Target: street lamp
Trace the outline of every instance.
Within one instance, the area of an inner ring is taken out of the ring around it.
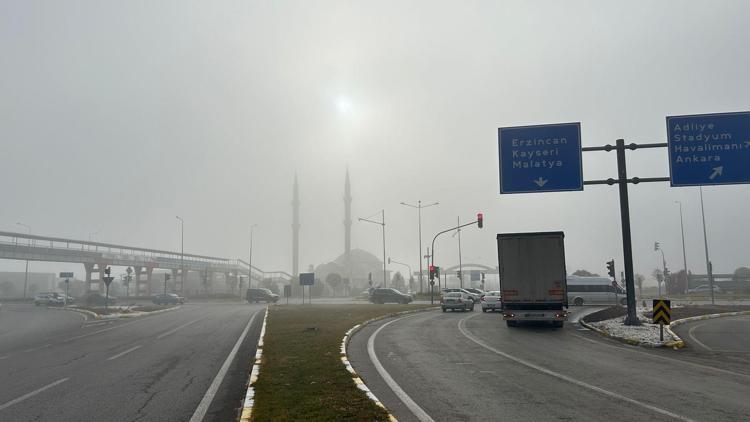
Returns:
[[[177,216],[175,217],[180,221],[181,231],[181,293],[184,297],[184,280],[185,276],[184,261],[184,221],[181,217]]]
[[[420,293],[423,293],[423,279],[422,254],[422,236],[421,213],[421,209],[440,204],[439,202],[435,202],[427,205],[423,205],[420,199],[417,205],[414,205],[403,202],[400,202],[400,204],[409,207],[418,209],[418,216],[419,238],[419,257],[420,269],[419,273]]]
[[[410,278],[411,279],[413,280],[412,276],[412,272],[411,267],[407,264],[394,260],[393,259],[389,257],[388,259],[388,263],[390,264],[393,263],[401,265],[406,266],[409,272]]]
[[[686,258],[685,240],[684,231],[683,218],[682,205],[682,201],[675,201],[675,203],[679,204],[680,218],[681,228],[682,242],[683,258],[684,270],[686,279],[688,283],[689,288],[689,282],[687,265]]]
[[[385,232],[385,227],[384,210],[381,210],[381,221],[376,221],[363,218],[359,218],[358,220],[375,224],[381,225],[382,229],[383,251],[383,288],[387,287],[386,262],[386,255]]]
[[[23,298],[26,299],[28,280],[29,260],[27,258],[26,262],[25,271],[24,285]],[[18,222],[15,224],[25,227],[28,231],[29,236],[31,233],[31,227],[25,224]],[[29,239],[29,245],[31,245],[31,239]]]

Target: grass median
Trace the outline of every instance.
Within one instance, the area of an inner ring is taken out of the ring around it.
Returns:
[[[356,420],[371,421],[388,419],[385,411],[370,401],[364,393],[356,387],[340,359],[340,344],[347,330],[369,319],[402,311],[429,307],[426,305],[314,305],[276,306],[271,308],[268,316],[260,374],[256,385],[256,403],[253,412],[253,420],[261,421],[300,420],[311,421]]]

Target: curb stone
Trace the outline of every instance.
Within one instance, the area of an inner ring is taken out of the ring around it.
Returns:
[[[341,360],[346,369],[351,375],[353,381],[357,388],[364,392],[370,400],[387,412],[388,417],[391,422],[397,422],[397,420],[384,405],[372,392],[366,385],[353,368],[348,358],[347,351],[348,342],[354,334],[369,324],[383,319],[437,309],[437,307],[429,307],[427,308],[391,313],[373,318],[356,325],[347,331],[343,337],[340,350]]]
[[[264,341],[264,337],[266,329],[266,324],[269,311],[269,307],[267,305],[258,341],[256,348],[256,352],[253,365],[249,377],[247,384],[247,389],[240,417],[240,422],[247,422],[251,420],[252,412],[255,402],[255,397],[254,384],[257,382],[261,364]]]
[[[676,350],[685,347],[685,342],[671,329],[676,326],[695,321],[706,320],[724,317],[750,315],[750,311],[735,311],[737,312],[720,313],[703,315],[675,320],[665,327],[668,333],[676,339],[671,341],[666,341],[660,344],[645,343],[638,340],[615,336],[606,331],[589,324],[582,319],[578,322],[583,326],[604,336],[628,344],[638,346],[654,348],[663,347],[669,347]]]
[[[50,309],[54,309],[72,312],[75,312],[86,315],[96,320],[112,320],[124,318],[134,318],[144,316],[148,316],[167,312],[174,311],[181,308],[182,305],[177,306],[150,312],[136,312],[124,314],[119,314],[101,315],[92,311],[76,308],[69,307],[67,308],[48,308]]]

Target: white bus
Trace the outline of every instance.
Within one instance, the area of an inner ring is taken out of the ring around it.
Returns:
[[[611,278],[601,277],[589,277],[567,276],[567,295],[569,304],[578,306],[590,304],[617,304],[626,305],[626,293],[620,286],[614,287]]]

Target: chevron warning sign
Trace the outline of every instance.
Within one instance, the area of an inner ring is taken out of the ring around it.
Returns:
[[[653,301],[653,324],[660,324],[669,325],[671,320],[671,300],[655,299]]]

